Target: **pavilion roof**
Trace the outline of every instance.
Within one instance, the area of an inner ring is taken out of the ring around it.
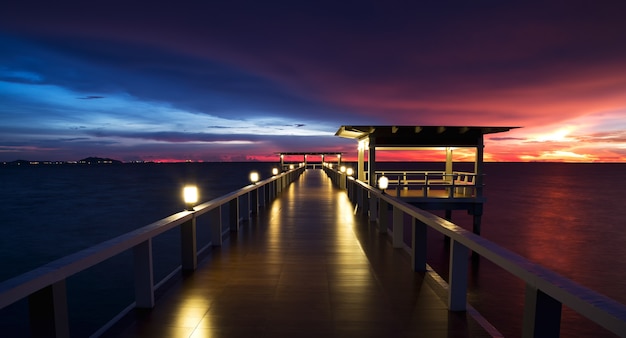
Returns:
[[[388,125],[384,126],[348,126],[344,125],[339,128],[335,135],[341,137],[361,140],[366,138],[370,138],[370,145],[374,140],[376,147],[425,147],[458,146],[476,146],[481,144],[483,135],[488,134],[505,132],[520,127],[474,126],[418,126],[400,125],[392,126]]]

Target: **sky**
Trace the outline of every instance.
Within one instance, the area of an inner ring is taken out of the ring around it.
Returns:
[[[611,1],[205,1],[148,2],[136,1],[8,1],[0,3],[0,161],[25,160],[77,160],[90,156],[108,157],[124,161],[276,161],[276,152],[344,152],[347,158],[356,158],[357,142],[333,135],[343,125],[521,126],[509,132],[485,136],[485,160],[495,161],[626,162],[626,1]]]

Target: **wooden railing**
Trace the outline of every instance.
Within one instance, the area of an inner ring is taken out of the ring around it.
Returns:
[[[22,299],[28,299],[31,331],[33,336],[57,337],[70,337],[67,300],[66,279],[78,273],[129,250],[133,251],[135,302],[122,312],[127,312],[135,308],[152,308],[155,304],[154,292],[157,287],[165,282],[153,283],[153,268],[152,239],[174,228],[181,228],[181,265],[165,278],[171,278],[178,270],[193,271],[197,266],[197,257],[203,250],[211,246],[221,246],[225,231],[238,231],[241,218],[247,218],[249,213],[257,213],[260,207],[265,206],[302,173],[304,168],[294,169],[196,206],[192,210],[180,212],[133,231],[49,263],[36,269],[0,283],[0,310]],[[206,214],[209,216],[212,242],[202,249],[197,250],[196,231],[196,219]],[[249,210],[240,210],[240,199],[248,197]],[[228,206],[228,224],[223,224],[222,206]]]
[[[426,251],[428,227],[450,238],[450,251],[448,291],[448,308],[452,311],[465,311],[467,307],[468,277],[468,255],[470,251],[491,262],[525,282],[525,295],[523,325],[523,337],[558,337],[560,332],[561,309],[564,305],[621,337],[626,337],[626,306],[614,300],[582,286],[562,276],[444,219],[409,204],[353,178],[329,168],[323,168],[336,185],[347,190],[349,198],[357,207],[358,212],[369,217],[370,222],[377,222],[380,231],[389,233],[394,247],[403,248],[412,255],[412,268],[416,271],[427,271]],[[404,215],[408,215],[412,218],[411,246],[405,245],[404,231]]]
[[[387,193],[397,196],[397,197],[410,194],[402,194],[409,191],[418,192],[417,194],[411,194],[411,196],[428,198],[436,195],[434,194],[428,194],[432,191],[445,191],[445,194],[437,194],[438,197],[457,198],[471,198],[479,196],[478,189],[482,189],[482,186],[478,186],[476,183],[477,174],[471,172],[455,171],[451,173],[447,173],[443,171],[384,171],[376,171],[376,183],[382,175],[387,177],[389,185]]]

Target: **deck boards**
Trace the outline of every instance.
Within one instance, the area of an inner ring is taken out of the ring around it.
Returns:
[[[159,298],[155,308],[149,311],[132,312],[106,333],[105,337],[382,337],[465,337],[488,336],[466,313],[451,313],[430,286],[423,279],[423,274],[410,271],[410,258],[404,251],[392,248],[386,236],[375,231],[368,222],[353,214],[353,208],[344,192],[332,186],[329,180],[321,170],[308,170],[264,210],[256,219],[226,240],[223,247],[214,249],[207,259],[200,262],[197,272],[180,279]]]

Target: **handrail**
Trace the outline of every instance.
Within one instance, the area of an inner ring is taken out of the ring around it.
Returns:
[[[239,215],[239,197],[257,192],[251,196],[251,208],[258,210],[260,203],[258,193],[260,189],[264,189],[264,199],[268,201],[274,198],[303,172],[305,168],[298,167],[201,204],[197,205],[191,210],[179,212],[140,228],[75,253],[53,261],[38,268],[4,281],[0,283],[0,310],[22,299],[29,298],[29,306],[47,309],[44,317],[53,318],[54,323],[50,326],[49,321],[40,322],[41,316],[31,316],[31,327],[37,327],[38,331],[45,330],[45,336],[67,337],[70,331],[68,319],[65,280],[69,277],[129,250],[133,249],[135,266],[135,308],[150,308],[154,306],[154,297],[155,285],[160,284],[153,282],[153,268],[151,243],[152,239],[176,227],[181,227],[181,247],[182,269],[192,271],[196,269],[199,252],[196,248],[195,222],[198,217],[229,204],[233,206],[229,227],[232,231],[238,229]],[[214,247],[222,243],[222,221],[220,215],[219,219],[212,219],[213,234],[218,238],[212,238]]]
[[[426,271],[426,232],[423,226],[428,226],[451,239],[450,270],[448,294],[448,306],[451,311],[465,311],[468,281],[467,272],[467,254],[469,250],[486,259],[525,282],[526,286],[526,294],[524,308],[523,337],[544,336],[541,334],[559,332],[561,308],[564,305],[619,336],[626,336],[626,306],[610,298],[598,293],[535,263],[457,225],[359,181],[328,168],[323,169],[332,178],[335,184],[348,190],[348,194],[354,204],[358,204],[361,213],[369,215],[370,221],[377,221],[382,231],[389,232],[393,237],[394,247],[404,247],[402,214],[408,215],[414,219],[411,252],[415,271]],[[392,225],[388,226],[388,206],[393,210]],[[536,320],[542,316],[542,325],[536,324]]]

